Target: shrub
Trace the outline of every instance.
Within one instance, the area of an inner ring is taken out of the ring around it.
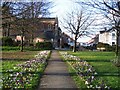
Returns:
[[[97,45],[97,48],[105,48],[105,51],[115,51],[115,47],[117,46],[112,46],[108,44],[99,42]]]
[[[52,43],[50,42],[39,42],[37,43],[36,44],[37,49],[38,48],[47,49],[52,49],[53,47]]]
[[[2,46],[13,46],[13,42],[12,38],[8,37],[3,37],[2,40]]]
[[[16,46],[20,46],[21,42],[22,41],[14,41],[13,45]]]

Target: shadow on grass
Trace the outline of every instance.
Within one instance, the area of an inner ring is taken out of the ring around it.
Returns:
[[[86,60],[84,61],[91,62],[110,62],[110,60]]]
[[[100,72],[96,75],[94,76],[112,76],[119,77],[119,73],[117,72]]]
[[[0,73],[5,74],[11,74],[18,73],[18,72],[22,74],[41,74],[42,72],[41,71],[37,72],[39,71],[35,72],[37,71],[33,72],[26,72],[14,71],[8,71],[4,72],[0,72]]]
[[[13,61],[11,60],[20,61],[26,61],[30,59],[26,59],[14,58],[1,58],[0,60],[7,61],[5,60],[10,60]]]
[[[84,61],[91,62],[110,62],[110,60],[86,60]],[[79,61],[81,60],[63,60],[66,62],[81,62],[83,60]]]

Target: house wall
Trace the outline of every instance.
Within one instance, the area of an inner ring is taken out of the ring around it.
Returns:
[[[29,34],[28,32],[24,32],[24,40],[29,44],[33,43],[33,38],[34,39],[35,39],[37,40],[34,40],[35,42],[40,41],[40,42],[43,40],[40,40],[36,39],[36,38],[40,38],[44,40],[45,41],[50,41],[52,40],[54,47],[59,47],[60,45],[61,31],[60,27],[59,29],[58,19],[57,17],[53,18],[49,18],[45,17],[46,18],[36,18],[35,21],[36,19],[36,23],[37,24],[33,25],[32,22],[29,22],[31,26],[32,24],[34,27],[32,28],[28,28]],[[19,29],[15,29],[17,30],[11,30],[10,33],[10,37],[12,37],[12,39],[17,40],[21,40],[20,37],[18,39],[18,35],[21,35],[21,33]],[[30,20],[26,21],[28,22]]]
[[[40,42],[44,42],[44,39],[40,38],[35,38],[33,41],[36,43]]]
[[[15,41],[21,41],[22,39],[22,37],[18,35],[17,37],[16,35]],[[23,36],[23,41],[25,41],[25,36]]]
[[[72,38],[68,35],[64,33],[62,33],[61,40],[61,47],[63,48],[67,48],[71,46],[74,46],[74,39]]]
[[[106,43],[110,45],[116,45],[116,31],[111,31],[113,32],[108,32],[100,33],[99,36],[99,42]]]

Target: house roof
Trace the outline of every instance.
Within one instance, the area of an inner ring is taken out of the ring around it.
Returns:
[[[101,31],[100,30],[100,34],[107,32],[110,32],[114,30],[113,28],[108,29],[108,31],[105,27],[105,30]]]
[[[73,41],[74,41],[74,39],[70,37],[70,36],[63,32],[63,35],[69,38]]]
[[[43,17],[41,18],[37,18],[41,21],[39,22],[46,23],[50,23],[54,24],[57,23],[58,25],[58,18],[52,18],[54,17],[50,18]]]

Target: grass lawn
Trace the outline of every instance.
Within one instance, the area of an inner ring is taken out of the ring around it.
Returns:
[[[13,69],[13,67],[17,64],[19,64],[30,59],[34,58],[34,54],[35,55],[39,52],[37,51],[27,51],[23,52],[17,51],[2,51],[2,58],[1,56],[2,60],[2,63],[1,61],[2,65],[0,68],[0,70],[5,71],[3,70],[8,70]]]
[[[97,78],[101,78],[101,79],[105,80],[106,83],[113,88],[118,88],[118,85],[120,89],[119,82],[120,81],[119,72],[120,68],[116,67],[112,62],[109,61],[115,58],[115,54],[112,52],[96,52],[90,51],[86,52],[80,51],[82,52],[75,52],[77,53],[69,52],[69,53],[76,56],[80,57],[82,59],[87,61],[88,62],[94,67],[98,74]]]
[[[35,67],[36,65],[36,64],[39,66],[37,66],[38,68],[37,73],[35,69],[34,71],[34,67],[33,70],[29,72],[23,72],[27,70],[24,70],[24,68],[20,69],[16,68],[13,68],[17,66],[16,65],[20,64],[24,64],[24,62],[29,60],[33,58],[34,58],[34,56],[40,51],[27,51],[23,52],[17,51],[4,51],[3,50],[2,55],[1,59],[2,57],[2,62],[1,61],[0,63],[2,63],[2,66],[1,65],[0,70],[2,70],[2,78],[6,80],[5,82],[4,80],[4,85],[8,86],[7,87],[7,88],[11,85],[11,86],[15,84],[15,83],[11,83],[15,81],[9,81],[13,79],[10,79],[14,77],[14,78],[18,77],[24,80],[24,81],[28,80],[31,82],[26,82],[28,83],[24,85],[25,88],[29,88],[29,90],[33,90],[35,89],[35,85],[37,85],[39,80],[39,76],[40,78],[39,74],[43,72],[43,69],[41,69],[45,67],[45,63],[43,66],[43,64],[39,65],[41,64],[38,64],[36,62]],[[19,87],[17,88],[23,88],[23,86],[19,86],[18,84]],[[24,73],[24,76],[20,76],[21,75],[23,74],[20,74],[23,73]],[[8,81],[4,78],[7,78],[8,77]],[[6,85],[9,83],[10,85]],[[19,76],[17,76],[18,74]],[[32,76],[32,80],[31,78]],[[17,83],[19,82],[15,82]],[[19,72],[20,72],[22,72],[20,73]],[[33,89],[30,89],[31,88]]]
[[[26,51],[22,52],[18,51],[2,51],[2,61],[7,60],[15,60],[13,61],[18,60],[16,61],[21,60],[19,61],[24,60],[22,61],[27,60],[28,60],[35,57],[33,56],[35,55],[40,51]]]

